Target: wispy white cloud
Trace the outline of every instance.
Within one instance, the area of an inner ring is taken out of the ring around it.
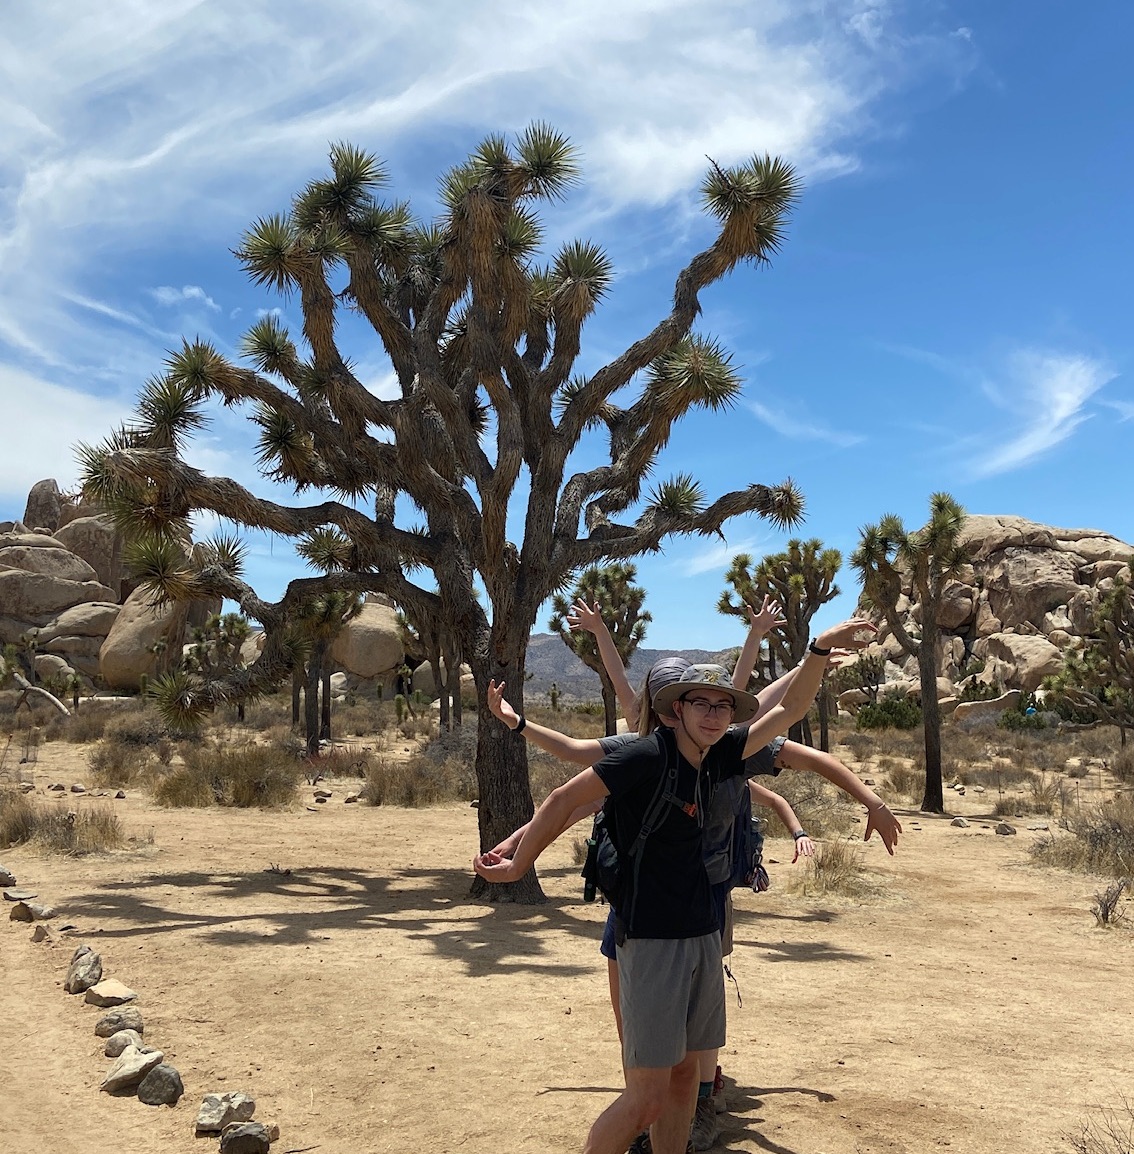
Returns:
[[[6,425],[19,434],[6,437],[0,481],[0,517],[22,516],[27,493],[33,483],[52,477],[65,489],[72,488],[78,479],[74,448],[79,441],[96,442],[129,417],[129,407],[122,402],[59,386],[25,371],[0,365],[0,404]]]
[[[745,539],[735,544],[717,539],[718,544],[709,544],[711,538],[694,538],[692,545],[683,547],[675,546],[671,551],[681,550],[681,555],[675,556],[671,563],[673,569],[683,577],[694,577],[710,572],[721,573],[729,568],[734,557],[743,553],[759,556],[765,544],[760,538]]]
[[[759,402],[750,400],[745,403],[752,413],[763,423],[784,437],[800,440],[815,440],[833,444],[840,447],[851,447],[861,443],[865,439],[862,435],[847,431],[829,428],[808,418],[805,414],[783,410],[773,410]]]
[[[1022,349],[1012,356],[1003,377],[991,379],[988,393],[1011,415],[1001,423],[996,440],[971,460],[971,469],[976,478],[994,476],[1025,466],[1068,439],[1091,415],[1084,409],[1097,392],[1116,376],[1115,372],[1101,361],[1085,355]]]
[[[1134,418],[1134,402],[1130,402],[1110,400],[1101,400],[1100,404],[1117,412],[1122,422]]]
[[[198,285],[187,285],[179,289],[169,286],[159,286],[150,290],[150,294],[160,305],[168,307],[189,302],[197,301],[202,303],[211,310],[220,311],[220,306]]]

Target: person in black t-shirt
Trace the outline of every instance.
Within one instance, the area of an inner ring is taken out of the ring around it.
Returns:
[[[663,729],[608,756],[551,793],[537,811],[510,860],[489,851],[473,859],[475,871],[490,882],[512,882],[523,876],[577,808],[609,796],[614,842],[621,851],[629,846],[662,776],[676,768],[671,803],[638,854],[637,882],[617,908],[625,937],[619,947],[626,1089],[598,1118],[589,1132],[583,1154],[623,1154],[633,1138],[648,1126],[654,1154],[681,1154],[686,1148],[694,1109],[701,1053],[724,1044],[725,1003],[719,933],[713,916],[702,850],[701,823],[713,781],[744,773],[743,761],[804,714],[816,692],[831,648],[866,644],[856,636],[877,631],[873,625],[859,618],[825,631],[817,639],[782,701],[744,731],[730,730],[731,723],[752,719],[758,704],[753,696],[735,689],[722,668],[691,666],[678,683],[664,688],[655,700],[655,709],[676,719],[673,731]]]

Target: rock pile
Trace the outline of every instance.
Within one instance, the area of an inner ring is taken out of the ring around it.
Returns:
[[[1035,691],[1046,676],[1060,671],[1063,651],[1091,635],[1093,611],[1118,576],[1130,581],[1134,546],[1098,530],[1053,528],[1014,516],[969,515],[963,536],[972,556],[972,564],[947,585],[937,619],[944,635],[938,655],[939,697],[948,697],[973,663],[984,663],[977,681],[1009,690]],[[882,655],[886,663],[886,688],[919,689],[916,658],[908,657],[882,620],[878,639],[865,653]],[[903,624],[915,634],[920,632],[920,611],[906,586],[897,605]],[[864,611],[878,621],[878,614]]]

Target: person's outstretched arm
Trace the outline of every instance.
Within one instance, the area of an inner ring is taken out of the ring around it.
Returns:
[[[859,649],[869,643],[869,639],[859,639],[859,633],[876,634],[878,627],[868,620],[854,618],[824,630],[812,643],[802,663],[796,670],[781,701],[760,715],[749,724],[743,755],[746,759],[781,733],[786,733],[791,726],[805,717],[818,690],[830,656],[834,649]]]
[[[869,840],[873,832],[878,832],[888,852],[893,856],[902,826],[889,808],[861,778],[832,755],[788,740],[780,749],[775,762],[777,768],[812,771],[823,777],[867,808],[868,816],[864,840]]]
[[[801,856],[810,857],[814,855],[814,846],[809,836],[805,832],[788,800],[777,793],[749,780],[748,787],[753,804],[772,809],[777,815],[794,840],[793,865]]]
[[[567,623],[572,630],[582,630],[593,634],[605,670],[613,684],[619,704],[631,732],[636,731],[639,723],[637,697],[631,685],[610,633],[597,604],[589,606],[581,596],[574,603],[566,616]]]
[[[501,842],[489,852],[501,858],[513,858],[516,849],[530,825],[530,821],[520,827]],[[569,828],[588,816],[593,816],[602,806],[602,800],[578,806],[567,818],[564,827],[555,835],[556,839]]]
[[[605,755],[601,743],[596,739],[576,739],[523,718],[523,736],[545,751],[562,760],[589,767]],[[514,732],[520,726],[522,718],[503,697],[506,683],[490,680],[488,691],[488,706],[493,715]]]
[[[750,626],[732,674],[732,681],[737,688],[746,689],[759,655],[761,642],[768,632],[786,623],[780,603],[769,596],[765,596],[759,611],[754,610],[751,605],[746,605]]]
[[[535,862],[540,854],[569,824],[571,814],[585,806],[600,803],[608,794],[608,789],[592,768],[584,770],[569,781],[551,792],[536,812],[519,842],[511,859],[504,858],[492,851],[487,851],[473,858],[473,868],[477,874],[491,882],[513,882],[522,878]]]

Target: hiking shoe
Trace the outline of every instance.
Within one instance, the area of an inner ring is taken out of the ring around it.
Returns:
[[[717,1119],[715,1106],[711,1097],[698,1098],[690,1134],[690,1147],[696,1151],[704,1151],[710,1149],[714,1144],[720,1132],[720,1127]]]
[[[652,1146],[648,1130],[640,1134],[633,1142],[628,1150],[627,1154],[652,1154]]]

